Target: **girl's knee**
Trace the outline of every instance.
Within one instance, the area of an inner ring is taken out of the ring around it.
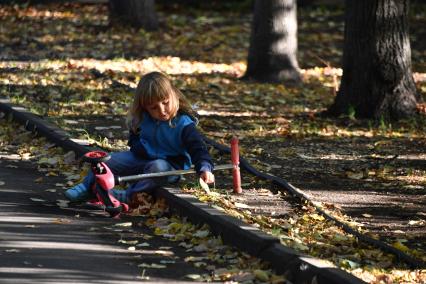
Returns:
[[[149,173],[162,172],[169,171],[173,170],[171,166],[166,160],[158,159],[153,161],[152,161],[147,164],[146,167],[145,173]]]

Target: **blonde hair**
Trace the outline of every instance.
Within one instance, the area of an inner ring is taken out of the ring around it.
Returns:
[[[127,124],[130,130],[137,134],[138,128],[142,120],[143,114],[146,110],[145,107],[151,104],[167,99],[169,99],[171,104],[171,117],[169,121],[171,125],[171,121],[178,113],[184,113],[190,115],[195,119],[195,112],[186,98],[172,83],[170,78],[161,72],[154,71],[146,74],[141,78],[136,89],[133,101],[130,105],[129,112],[127,118]]]

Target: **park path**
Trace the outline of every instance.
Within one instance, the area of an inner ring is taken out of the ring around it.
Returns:
[[[185,282],[185,275],[201,273],[199,269],[184,261],[186,254],[177,244],[155,236],[145,227],[128,227],[129,221],[124,218],[117,220],[107,218],[104,212],[75,207],[71,208],[62,208],[57,205],[58,200],[63,199],[61,191],[55,192],[55,183],[64,183],[59,177],[44,178],[34,163],[20,160],[19,155],[2,149],[0,155],[0,283],[138,283],[142,280],[150,282],[161,283]],[[130,245],[119,241],[148,235],[153,236],[149,240],[149,249],[128,250]],[[145,268],[145,275],[150,278],[140,279],[143,271],[139,264],[159,263],[168,260],[166,268]]]

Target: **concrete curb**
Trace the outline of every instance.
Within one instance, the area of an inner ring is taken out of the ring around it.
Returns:
[[[226,213],[200,201],[192,195],[183,193],[182,191],[174,188],[161,188],[155,191],[157,195],[166,199],[171,209],[189,218],[191,222],[199,224],[208,224],[213,234],[220,235],[225,243],[236,247],[270,263],[273,268],[278,272],[284,274],[291,283],[304,283],[335,284],[348,283],[353,284],[365,282],[323,260],[301,254],[292,249],[281,244],[278,238],[272,236],[265,233],[254,227],[226,214]]]
[[[77,158],[85,154],[85,153],[94,149],[81,141],[73,140],[67,132],[59,128],[55,125],[32,113],[23,107],[12,104],[8,98],[0,98],[0,112],[4,113],[15,121],[23,125],[27,131],[35,132],[39,135],[45,137],[53,143],[67,151],[73,151]]]
[[[290,248],[283,246],[277,238],[267,234],[254,227],[226,214],[226,213],[200,201],[191,195],[183,193],[179,189],[169,188],[160,188],[155,194],[166,199],[171,209],[187,217],[193,222],[199,224],[208,224],[215,235],[220,235],[225,242],[262,259],[270,263],[277,272],[284,274],[291,283],[303,283],[336,284],[347,283],[351,284],[366,283],[358,278],[322,260],[303,255]],[[24,125],[26,129],[45,137],[58,146],[68,151],[73,151],[78,158],[93,148],[87,146],[72,140],[68,133],[54,125],[33,114],[24,108],[11,104],[8,99],[0,99],[0,110],[17,122]]]

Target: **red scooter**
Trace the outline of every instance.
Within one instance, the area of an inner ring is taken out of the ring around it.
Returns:
[[[196,171],[192,169],[184,170],[178,170],[162,172],[141,174],[121,177],[115,177],[105,162],[112,158],[109,154],[103,151],[91,151],[84,155],[83,160],[91,164],[91,169],[95,177],[95,181],[92,187],[92,190],[96,197],[95,203],[99,204],[100,203],[104,206],[105,211],[109,213],[111,217],[119,217],[120,213],[129,211],[129,205],[119,201],[114,197],[110,191],[114,188],[115,183],[134,181],[149,178],[162,177],[175,175],[192,174]],[[232,164],[220,165],[216,166],[214,170],[220,170],[233,169],[233,179],[234,193],[240,194],[242,191],[239,164],[239,158],[238,139],[234,137],[231,141],[231,156]]]
[[[108,153],[101,151],[92,151],[84,154],[83,160],[91,164],[91,169],[95,177],[95,181],[92,187],[92,190],[95,195],[98,202],[102,203],[103,206],[105,206],[105,211],[109,213],[111,217],[119,218],[120,213],[129,211],[129,205],[125,203],[120,202],[112,195],[110,191],[114,188],[115,183],[114,176],[110,169],[105,163],[107,161],[110,159],[110,155]]]

